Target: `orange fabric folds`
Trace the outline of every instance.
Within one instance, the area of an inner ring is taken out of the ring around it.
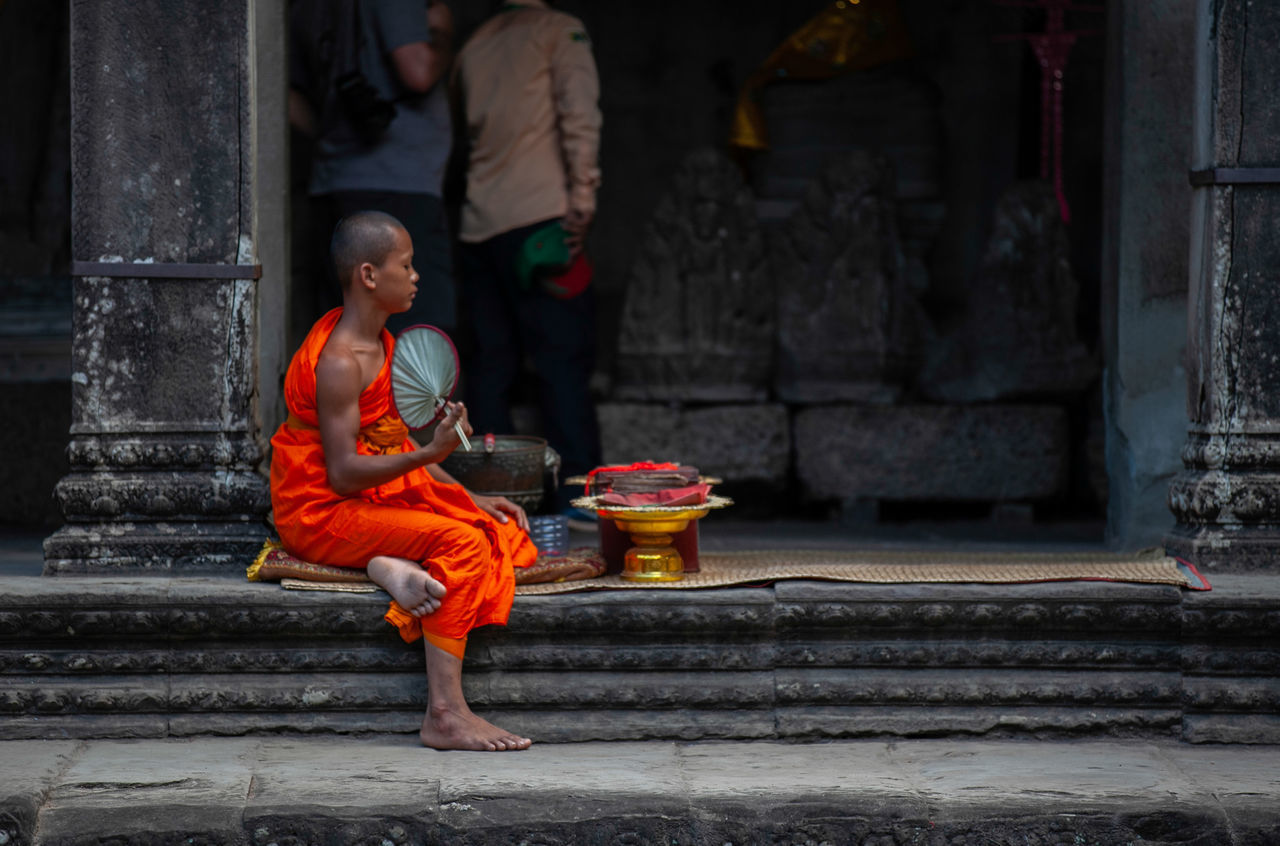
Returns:
[[[315,404],[315,364],[342,312],[336,308],[317,322],[290,363],[283,390],[290,417],[272,437],[271,491],[275,525],[287,552],[306,561],[362,569],[373,555],[390,555],[417,561],[448,589],[441,609],[413,624],[396,625],[405,639],[412,641],[425,632],[439,638],[462,639],[475,626],[506,623],[514,595],[514,567],[526,567],[535,562],[538,553],[528,535],[511,520],[503,525],[477,508],[462,486],[438,482],[424,469],[415,470],[385,484],[343,497],[329,487]],[[362,454],[388,453],[414,449],[405,426],[395,412],[391,394],[390,363],[395,342],[387,331],[382,332],[387,363],[360,396],[361,430],[356,449]]]

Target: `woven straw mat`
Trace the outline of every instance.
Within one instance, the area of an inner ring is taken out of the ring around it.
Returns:
[[[1094,580],[1172,585],[1207,590],[1207,581],[1158,549],[1131,553],[930,552],[904,551],[761,550],[701,553],[699,561],[700,572],[686,574],[681,581],[644,583],[627,581],[616,575],[566,582],[516,586],[516,595],[546,595],[593,590],[694,589],[759,584],[785,579],[808,579],[871,583],[1027,583],[1051,581]],[[283,579],[280,584],[286,589],[370,593],[380,590],[371,583],[342,584]]]
[[[517,586],[517,595],[545,595],[587,590],[648,589],[694,589],[765,583],[783,579],[810,579],[873,583],[1019,583],[1052,581],[1097,580],[1177,585],[1201,590],[1209,587],[1201,577],[1158,549],[1132,553],[927,552],[919,551],[841,551],[819,550],[787,551],[761,551],[705,552],[699,556],[700,573],[687,573],[681,581],[642,583],[627,581],[616,575],[571,582]]]

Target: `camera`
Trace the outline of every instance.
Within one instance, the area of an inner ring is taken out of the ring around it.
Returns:
[[[339,77],[334,83],[338,98],[356,132],[364,143],[371,144],[380,139],[397,114],[393,103],[381,97],[360,71],[352,71]]]

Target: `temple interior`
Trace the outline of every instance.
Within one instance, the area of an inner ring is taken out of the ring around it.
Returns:
[[[831,5],[820,0],[783,4],[758,0],[725,8],[708,2],[657,15],[644,3],[563,3],[588,24],[599,65],[604,119],[600,212],[589,243],[599,304],[596,391],[608,462],[679,459],[723,478],[749,514],[858,523],[1003,520],[1087,524],[1101,538],[1108,500],[1101,373],[1103,118],[1106,14],[1073,10],[1059,23],[1073,35],[1058,77],[1038,60],[1031,40],[1055,29],[1046,11],[1012,4],[918,0],[867,4],[868,15],[849,19],[850,56],[789,76],[778,49]],[[25,125],[7,136],[0,206],[0,293],[5,305],[0,337],[5,427],[30,448],[4,468],[4,521],[55,526],[61,520],[50,491],[67,469],[71,322],[68,25],[65,7],[14,1],[4,8],[7,97]],[[318,311],[308,250],[307,139],[295,132],[289,140],[290,221],[286,239],[291,260],[284,345],[291,351]],[[739,99],[756,102],[761,149],[730,144]],[[455,4],[460,39],[489,12],[475,0]],[[530,396],[517,425],[524,434],[540,431]],[[461,187],[454,166],[445,197],[456,214]],[[268,433],[281,409],[263,406],[258,412]]]

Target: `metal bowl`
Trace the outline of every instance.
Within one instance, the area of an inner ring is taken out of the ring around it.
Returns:
[[[475,493],[505,496],[531,512],[541,505],[548,447],[545,439],[531,436],[502,435],[495,438],[494,447],[491,452],[485,450],[483,438],[472,437],[473,451],[456,449],[441,463],[441,467],[469,490]]]

